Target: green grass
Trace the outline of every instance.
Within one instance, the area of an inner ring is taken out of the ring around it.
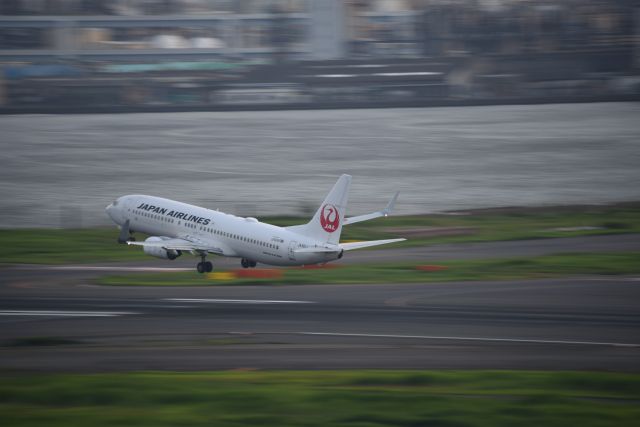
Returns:
[[[359,265],[348,265],[337,268],[317,269],[284,269],[282,279],[260,279],[250,278],[230,280],[214,280],[195,272],[161,273],[142,273],[107,276],[97,279],[101,285],[144,286],[198,286],[268,284],[272,285],[287,284],[331,284],[404,283],[418,283],[452,281],[528,279],[580,275],[612,275],[640,273],[640,253],[634,252],[600,254],[563,254],[531,258],[520,258],[489,260],[457,261],[442,262],[436,264],[447,268],[439,271],[419,271],[414,263]]]
[[[140,248],[117,244],[118,230],[115,228],[78,229],[10,229],[0,230],[0,263],[58,264],[102,262],[113,261],[131,261],[149,259]]]
[[[640,206],[636,204],[613,206],[533,209],[521,209],[501,211],[480,211],[467,215],[445,215],[393,216],[355,224],[343,228],[342,241],[394,238],[399,236],[407,237],[409,241],[387,246],[416,246],[440,243],[454,243],[559,237],[605,234],[640,233]],[[0,263],[31,263],[52,264],[133,261],[148,258],[140,248],[117,244],[118,229],[108,228],[67,230],[59,229],[10,229],[0,230]],[[463,234],[451,235],[418,236],[407,230],[433,228],[463,229]],[[263,221],[281,225],[293,225],[305,222],[298,218],[267,218]],[[553,230],[560,227],[602,227],[594,230],[559,231]],[[138,239],[145,238],[139,234]]]
[[[0,383],[0,417],[4,426],[241,426],[435,426],[468,427],[497,426],[548,427],[574,425],[586,427],[613,426],[635,426],[640,418],[640,374],[577,372],[449,371],[262,371],[254,372],[133,373],[127,374],[28,374],[6,373]]]

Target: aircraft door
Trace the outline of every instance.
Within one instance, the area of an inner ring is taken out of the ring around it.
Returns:
[[[295,255],[295,250],[297,246],[297,242],[295,241],[291,241],[289,245],[289,250],[288,252],[289,260],[294,261],[296,260]]]

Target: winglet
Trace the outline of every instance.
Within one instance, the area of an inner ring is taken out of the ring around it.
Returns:
[[[400,192],[398,191],[389,202],[387,206],[382,212],[385,217],[389,215],[390,215],[394,208]]]
[[[388,204],[383,210],[368,214],[347,218],[345,219],[344,224],[347,225],[355,223],[369,220],[381,217],[390,215],[394,208],[396,202],[400,192],[396,192],[392,199],[390,200]]]

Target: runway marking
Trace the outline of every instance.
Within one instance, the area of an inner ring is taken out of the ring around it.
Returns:
[[[250,300],[228,299],[206,299],[184,298],[169,298],[163,300],[168,301],[182,302],[205,303],[224,303],[247,304],[314,304],[314,301],[302,301],[280,300]]]
[[[502,338],[480,337],[463,337],[441,336],[411,335],[375,334],[347,333],[319,332],[299,332],[296,334],[303,335],[327,336],[387,338],[412,339],[439,340],[473,341],[496,342],[530,343],[539,344],[585,345],[598,346],[609,346],[635,348],[640,347],[640,344],[632,343],[601,342],[593,341],[552,340],[534,339]]]
[[[135,267],[113,266],[52,266],[50,267],[40,267],[36,269],[45,270],[55,270],[78,271],[111,271],[136,272],[140,271],[143,272],[158,272],[189,271],[193,270],[192,268],[172,267]]]
[[[587,277],[581,280],[590,281],[603,281],[607,282],[611,281],[622,282],[630,282],[640,281],[640,277],[618,277],[614,278],[608,277]]]
[[[115,312],[71,311],[38,310],[0,310],[0,316],[47,316],[70,317],[110,317],[139,314],[134,312]]]

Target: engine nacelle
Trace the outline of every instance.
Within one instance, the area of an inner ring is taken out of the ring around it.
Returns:
[[[164,259],[174,260],[181,255],[181,251],[171,250],[167,250],[163,248],[159,247],[150,247],[144,246],[143,249],[144,253],[151,256],[159,258]],[[153,236],[146,239],[145,242],[159,242],[170,239],[172,238],[162,236],[158,237],[157,236]]]

